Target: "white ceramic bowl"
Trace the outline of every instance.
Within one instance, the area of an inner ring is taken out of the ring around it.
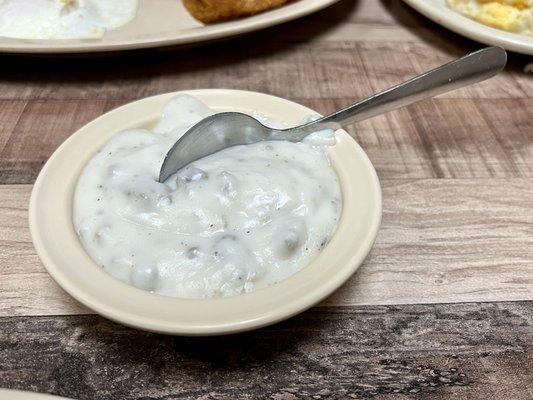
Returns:
[[[71,295],[87,307],[110,319],[136,328],[163,333],[186,335],[214,335],[244,331],[278,322],[306,309],[328,296],[351,276],[366,257],[376,237],[381,217],[381,194],[379,182],[373,166],[360,146],[343,130],[336,132],[338,143],[329,150],[331,162],[338,175],[342,187],[343,209],[337,229],[330,242],[314,261],[286,280],[254,292],[233,297],[203,300],[180,299],[153,294],[130,286],[107,274],[90,259],[79,241],[72,224],[72,200],[78,176],[87,162],[115,133],[128,128],[153,126],[160,117],[162,109],[168,100],[179,93],[169,93],[133,102],[116,109],[94,120],[74,134],[59,147],[44,166],[33,188],[29,210],[30,229],[34,245],[42,262],[52,277]],[[248,113],[258,113],[294,126],[314,112],[306,107],[277,97],[253,92],[214,89],[182,92],[195,96],[217,111],[233,110]]]

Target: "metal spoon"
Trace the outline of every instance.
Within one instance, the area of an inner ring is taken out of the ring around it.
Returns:
[[[488,47],[470,54],[432,70],[334,113],[303,125],[286,129],[275,129],[267,127],[252,117],[238,112],[226,112],[213,115],[202,120],[187,131],[173,146],[166,155],[160,171],[159,182],[163,182],[179,170],[194,161],[231,146],[247,144],[268,140],[283,140],[298,142],[311,133],[328,128],[336,130],[342,127],[395,109],[431,97],[490,78],[502,70],[506,63],[506,52],[500,47]]]

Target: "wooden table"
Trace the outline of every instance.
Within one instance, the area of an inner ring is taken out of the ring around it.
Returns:
[[[317,307],[281,324],[238,336],[198,339],[159,336],[129,329],[94,315],[63,292],[46,273],[33,249],[28,230],[27,209],[31,186],[44,162],[62,141],[88,121],[117,106],[142,97],[180,89],[222,87],[261,91],[288,98],[326,113],[480,47],[424,19],[399,1],[347,0],[315,15],[238,39],[195,48],[156,50],[98,57],[40,58],[1,56],[0,62],[0,387],[52,393],[79,399],[222,399],[245,398],[295,399],[358,398],[393,399],[417,398],[498,399],[533,399],[533,81],[522,69],[532,59],[511,53],[507,70],[495,79],[358,124],[349,130],[368,153],[380,176],[384,198],[383,222],[377,241],[367,261],[345,286]]]

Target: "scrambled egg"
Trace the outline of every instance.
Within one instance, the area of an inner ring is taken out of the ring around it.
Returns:
[[[446,0],[448,6],[458,12],[483,24],[496,28],[512,32],[533,36],[533,0]]]

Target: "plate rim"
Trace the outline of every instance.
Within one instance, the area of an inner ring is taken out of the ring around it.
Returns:
[[[143,49],[199,44],[226,38],[229,38],[274,26],[312,14],[336,3],[341,0],[300,0],[293,4],[288,4],[275,9],[243,18],[200,27],[190,32],[140,40],[124,40],[108,43],[98,38],[94,42],[82,43],[76,42],[44,40],[40,42],[31,40],[0,37],[0,53],[13,54],[37,54],[102,53]],[[277,12],[286,8],[286,12],[281,12],[276,16],[269,13]],[[2,39],[8,39],[15,42],[6,44]],[[301,5],[293,9],[289,8],[295,4]]]
[[[444,9],[434,3],[434,1],[420,0],[402,0],[408,5],[429,19],[442,26],[460,35],[484,44],[500,46],[507,50],[528,55],[533,55],[533,38],[527,36],[505,31],[482,24],[463,15],[449,8],[444,4],[446,0],[437,0],[442,2]]]
[[[41,393],[33,392],[25,390],[11,389],[6,389],[0,388],[0,399],[19,400],[72,400],[68,398],[46,393]]]

